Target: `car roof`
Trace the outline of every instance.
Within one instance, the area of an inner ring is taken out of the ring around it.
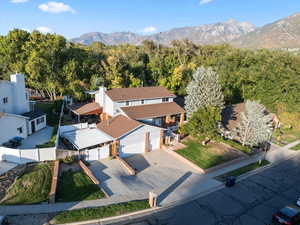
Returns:
[[[281,209],[280,212],[285,215],[289,217],[293,217],[298,214],[300,214],[300,208],[296,206],[292,205],[288,205],[290,206],[287,206]]]

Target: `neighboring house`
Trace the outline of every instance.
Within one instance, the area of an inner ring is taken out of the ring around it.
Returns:
[[[25,88],[25,80],[24,75],[20,74],[11,75],[11,81],[0,81],[0,140],[0,144],[4,143],[15,137],[27,138],[27,136],[45,127],[46,127],[46,117],[45,113],[38,111],[30,111],[29,97],[27,92]]]
[[[73,126],[68,132],[69,126],[64,127],[65,132],[61,130],[61,137],[73,145],[75,149],[80,150],[93,149],[117,142],[118,143],[117,152],[122,157],[126,157],[135,154],[142,153],[159,149],[165,128],[177,128],[179,124],[184,124],[185,110],[178,105],[174,100],[176,96],[169,91],[164,87],[149,87],[127,88],[115,88],[108,90],[101,86],[98,91],[93,92],[89,92],[89,94],[95,95],[95,102],[84,104],[74,104],[68,107],[72,112],[78,116],[79,121],[82,116],[96,115],[100,122],[96,125],[92,125],[82,129]]]

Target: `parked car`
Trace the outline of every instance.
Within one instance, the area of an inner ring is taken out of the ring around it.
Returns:
[[[0,225],[9,225],[9,221],[8,223],[7,217],[3,216],[0,215]]]
[[[292,225],[296,225],[300,224],[300,208],[297,206],[292,205],[288,205],[278,211],[277,213],[273,214],[273,218],[272,219],[273,223],[278,224]]]

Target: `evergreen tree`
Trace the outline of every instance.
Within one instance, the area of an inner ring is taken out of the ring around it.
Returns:
[[[217,73],[213,71],[210,66],[207,70],[203,67],[199,67],[193,75],[193,79],[187,87],[187,95],[185,101],[186,105],[186,109],[189,115],[190,116],[200,108],[209,106],[216,107],[222,109],[224,105],[224,97],[221,89],[221,85],[219,83],[219,77]]]
[[[240,140],[243,145],[256,146],[264,143],[269,141],[272,134],[272,120],[271,115],[267,114],[266,109],[263,105],[258,103],[259,102],[247,100],[245,104],[245,111],[241,113],[241,120],[238,125],[236,129],[236,134],[240,139]]]

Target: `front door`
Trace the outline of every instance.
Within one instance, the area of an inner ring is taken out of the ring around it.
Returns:
[[[32,132],[33,134],[36,130],[35,123],[34,119],[32,122],[31,120],[31,126]]]

